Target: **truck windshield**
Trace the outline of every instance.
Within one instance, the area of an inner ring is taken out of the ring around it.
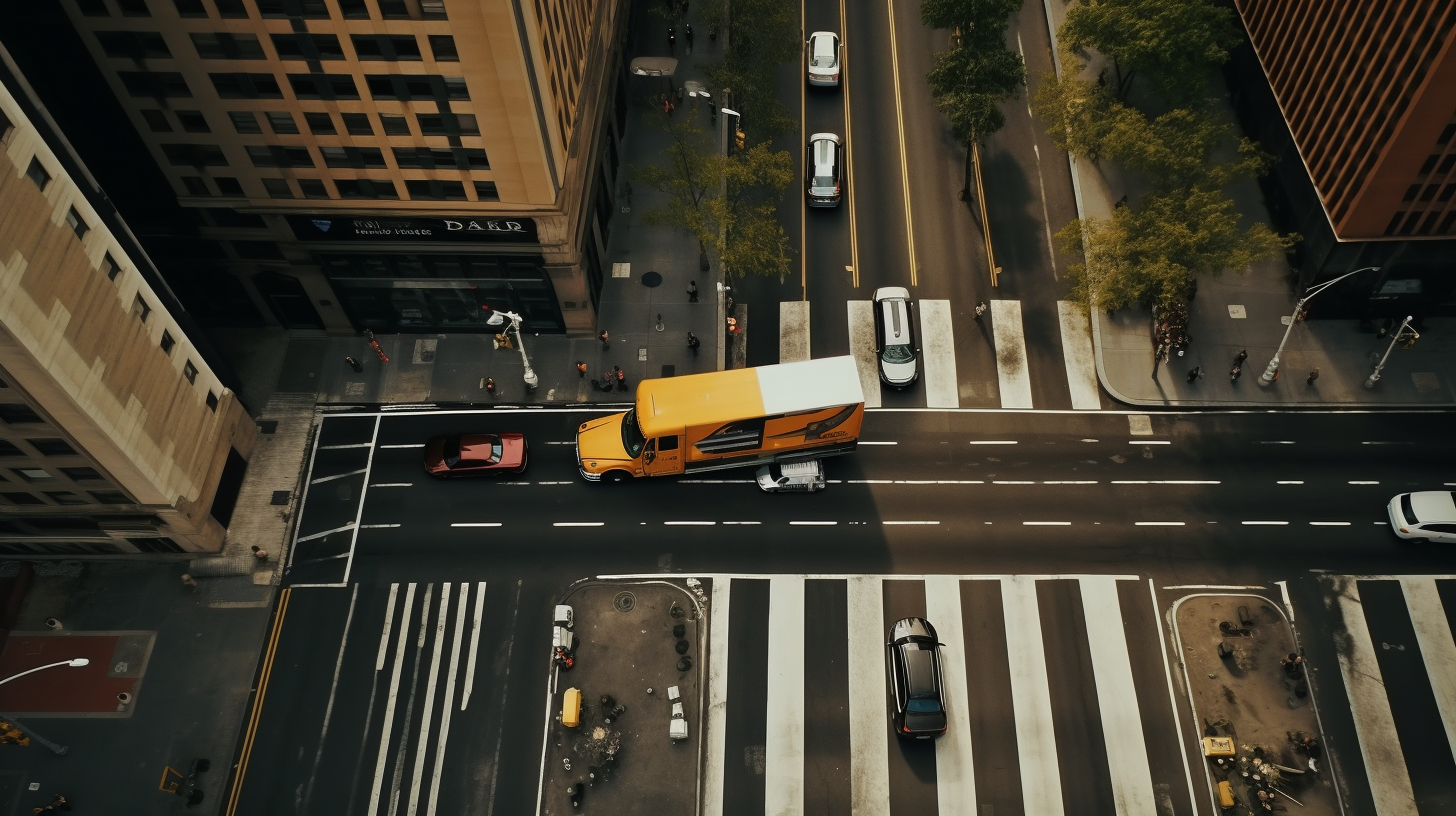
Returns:
[[[623,446],[627,454],[634,459],[640,455],[645,444],[645,437],[641,432],[636,421],[635,408],[626,413],[623,417],[621,427],[622,440]]]

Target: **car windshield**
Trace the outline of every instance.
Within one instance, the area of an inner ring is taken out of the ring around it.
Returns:
[[[906,705],[906,711],[910,713],[921,714],[937,713],[941,711],[941,704],[937,699],[930,697],[909,698]]]
[[[1419,523],[1419,519],[1416,517],[1411,498],[1411,494],[1403,494],[1400,499],[1400,505],[1402,514],[1408,523]]]
[[[891,345],[885,347],[881,355],[882,361],[888,364],[893,364],[908,363],[914,361],[914,353],[908,345]]]
[[[443,447],[442,456],[445,463],[449,468],[456,468],[460,463],[462,435],[457,434],[446,437]]]
[[[833,177],[829,175],[815,175],[812,179],[812,186],[816,188],[833,188],[835,184]]]
[[[629,457],[635,458],[640,455],[646,440],[639,427],[635,415],[635,409],[631,409],[623,417],[621,427],[622,440],[623,446]]]

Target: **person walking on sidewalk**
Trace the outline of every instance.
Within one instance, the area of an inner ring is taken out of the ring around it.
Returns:
[[[694,41],[694,36],[691,24],[687,23],[684,28],[685,37],[687,45],[686,54],[691,55],[692,53]],[[684,13],[686,13],[686,2],[684,5]]]
[[[1188,372],[1187,379],[1188,383],[1192,384],[1197,380],[1203,377],[1203,372],[1200,366],[1196,366]]]
[[[1313,386],[1319,377],[1320,369],[1317,367],[1311,370],[1307,378],[1307,385]]]
[[[182,585],[190,590],[194,593],[198,591],[198,584],[194,577],[188,573],[184,573],[181,577],[181,581]]]
[[[973,317],[978,323],[982,318],[987,309],[987,306],[983,300],[975,306]]]
[[[603,372],[600,383],[596,380],[592,381],[594,387],[598,387],[600,390],[609,392],[614,389],[615,377],[615,372],[610,370]]]
[[[675,26],[670,26],[668,30],[668,38],[670,53],[675,56]]]
[[[490,395],[494,396],[496,392],[496,386],[492,377],[486,377],[483,386]]]
[[[1241,366],[1244,361],[1249,357],[1246,349],[1241,349],[1236,356],[1234,360],[1234,366]]]
[[[624,392],[628,391],[625,378],[625,372],[618,366],[613,366],[613,370],[615,375],[617,388],[618,391]]]
[[[346,356],[345,361],[356,373],[360,373],[364,370],[362,365],[354,356]]]
[[[599,339],[602,343],[603,351],[610,351],[609,336],[608,331],[604,330],[599,335]]]
[[[699,302],[698,289],[695,281],[690,281],[687,289],[688,303],[695,303]]]
[[[252,545],[250,549],[253,556],[258,563],[265,563],[269,557],[269,553],[258,545]]]
[[[588,369],[587,364],[583,361],[579,361],[575,364],[578,371],[580,379],[585,379],[586,374]]]
[[[687,343],[688,347],[696,357],[700,346],[700,340],[691,332],[687,332]]]

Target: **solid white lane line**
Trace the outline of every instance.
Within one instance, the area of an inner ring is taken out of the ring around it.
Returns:
[[[1306,483],[1301,480],[1282,480],[1275,483],[1281,485],[1302,485]]]
[[[409,444],[386,444],[378,445],[378,449],[410,449],[423,448],[425,443],[411,443]]]
[[[1112,480],[1110,484],[1129,485],[1219,485],[1222,481],[1214,480]]]
[[[662,523],[666,526],[713,526],[717,523],[714,521],[665,521]]]
[[[1351,712],[1376,812],[1383,816],[1418,815],[1414,795],[1382,676],[1359,595],[1358,582],[1349,579],[1337,597],[1347,635],[1348,648],[1337,649],[1336,653],[1351,706]]]
[[[946,734],[935,741],[936,767],[936,783],[939,814],[975,813],[976,806],[974,767],[972,760],[973,742],[969,720],[969,696],[965,656],[971,651],[964,632],[959,580],[952,576],[927,576],[924,586],[927,617],[934,622],[942,643],[942,671],[947,708],[948,726]]]
[[[1070,526],[1072,522],[1066,521],[1025,521],[1021,523],[1025,526]]]
[[[477,582],[476,594],[472,617],[471,634],[471,641],[467,664],[465,683],[462,695],[460,710],[466,710],[472,692],[480,638],[483,606],[487,586],[487,582]]]
[[[850,739],[851,813],[855,816],[889,816],[888,741],[889,737],[885,714],[886,677],[882,582],[879,578],[867,576],[849,576],[846,582],[849,646],[847,656]]]
[[[1109,578],[1083,578],[1079,580],[1089,646],[1116,812],[1120,816],[1156,813],[1157,807],[1153,798],[1153,786],[1137,693],[1133,679],[1124,626],[1104,624],[1123,620],[1118,597],[1117,582]]]
[[[847,305],[850,352],[854,358],[863,393],[866,408],[878,408],[882,405],[881,391],[875,347],[873,306],[870,300],[848,300]]]
[[[1379,481],[1367,480],[1352,480],[1347,482],[1347,484],[1352,485],[1378,485],[1381,483]]]
[[[438,795],[454,707],[453,705],[469,596],[469,584],[462,583],[459,601],[457,605],[452,646],[450,654],[437,748],[432,766],[432,774],[426,808],[427,816],[436,816]]]
[[[1058,300],[1057,305],[1065,367],[1074,410],[1100,410],[1101,406],[1094,351],[1088,314],[1085,307],[1078,303]]]
[[[951,308],[949,300],[929,300],[923,299],[918,302],[920,327],[921,357],[923,364],[924,390],[927,408],[959,408],[959,389],[955,357],[955,335],[953,329]]]
[[[1261,444],[1291,445],[1296,444],[1295,441],[1283,440],[1262,440],[1258,443]]]
[[[372,447],[372,443],[364,443],[343,444],[329,445],[325,445],[319,446],[318,450],[335,450],[359,448],[367,448]]]
[[[763,523],[759,521],[724,521],[723,525],[760,525]]]
[[[779,362],[784,363],[810,360],[810,310],[808,301],[780,301],[779,338]]]
[[[990,303],[991,322],[996,358],[1001,405],[1002,409],[1030,409],[1034,407],[1031,390],[1031,379],[1029,374],[1020,301],[992,299]]]
[[[797,576],[775,576],[770,578],[770,594],[768,624],[768,665],[764,759],[765,813],[777,816],[799,816],[803,813],[805,686],[805,591],[804,578]]]
[[[898,444],[898,442],[892,441],[866,441],[860,440],[857,445],[864,446],[868,445],[877,446],[893,446]]]
[[[402,487],[411,487],[414,483],[374,483],[369,486],[373,488]]]
[[[1405,441],[1362,441],[1361,445],[1413,445],[1415,442]]]
[[[550,445],[574,445],[576,441],[572,440],[565,441],[548,441],[543,444]]]
[[[368,524],[360,525],[360,529],[372,529],[393,528],[397,528],[401,526],[399,523],[381,523],[379,524]]]
[[[993,480],[991,484],[1002,485],[1034,485],[1038,483],[1030,480]]]
[[[1049,485],[1085,485],[1098,484],[1098,481],[1094,480],[1051,480],[1042,482],[1042,484]]]
[[[882,524],[887,526],[896,525],[939,525],[941,521],[883,521]]]
[[[1245,526],[1286,526],[1290,523],[1287,521],[1242,521],[1241,524]]]
[[[371,790],[370,804],[367,813],[371,816],[378,813],[390,745],[390,741],[399,691],[399,682],[408,641],[408,630],[412,614],[414,597],[418,584],[410,583],[407,587],[402,620],[400,625],[390,681],[387,694],[375,774]]]
[[[1014,445],[1018,444],[1018,441],[1014,440],[971,440],[968,444],[975,445]]]
[[[717,479],[713,480],[703,479],[694,480],[684,479],[678,481],[679,484],[749,484],[756,483],[751,479]]]
[[[730,607],[731,601],[731,578],[716,576],[712,580],[709,625],[709,643],[706,710],[706,756],[703,811],[703,816],[723,816],[723,800],[726,746],[726,729],[728,698],[727,684],[728,676]]]
[[[558,522],[553,523],[553,527],[600,527],[604,526],[604,522]]]
[[[1177,521],[1141,521],[1135,522],[1135,526],[1185,526],[1185,522]]]
[[[445,637],[445,632],[452,595],[453,583],[443,583],[441,591],[441,596],[434,629],[432,654],[417,742],[406,816],[417,816],[424,766],[431,734],[432,718]]]
[[[1311,521],[1310,526],[1351,526],[1351,522],[1345,521]]]
[[[839,523],[836,521],[790,521],[789,524],[793,526],[834,526]]]
[[[1448,747],[1456,757],[1456,643],[1433,577],[1420,576],[1400,579],[1401,585],[1435,700],[1448,738]]]
[[[1171,445],[1171,440],[1129,440],[1129,444],[1138,445]]]
[[[466,528],[489,527],[499,527],[503,525],[500,523],[453,523],[449,526],[453,528]]]
[[[1056,739],[1035,581],[1023,576],[1002,578],[1001,585],[1019,763],[1022,783],[1024,812],[1038,816],[1064,816],[1064,806],[1056,749]]]
[[[1190,803],[1195,803],[1199,800],[1195,794],[1195,785],[1186,749],[1184,749],[1184,736],[1178,702],[1179,696],[1175,690],[1173,670],[1169,657],[1169,652],[1163,625],[1154,627],[1158,633],[1160,651],[1165,669],[1165,677],[1169,704],[1176,730],[1178,750],[1184,768]],[[1157,616],[1160,612],[1159,599],[1152,577],[1147,582],[1152,610]]]

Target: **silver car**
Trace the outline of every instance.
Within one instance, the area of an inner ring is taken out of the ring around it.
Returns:
[[[885,384],[898,388],[904,388],[914,383],[918,377],[917,345],[909,291],[902,287],[883,287],[874,292],[873,309],[875,324],[875,344],[880,378]]]
[[[839,36],[833,32],[819,31],[811,34],[806,44],[807,77],[808,85],[822,87],[838,87],[840,83],[840,51],[841,45]]]
[[[805,166],[807,202],[810,207],[835,207],[840,203],[843,174],[843,161],[844,151],[840,136],[832,133],[816,133],[811,135],[806,150]]]

